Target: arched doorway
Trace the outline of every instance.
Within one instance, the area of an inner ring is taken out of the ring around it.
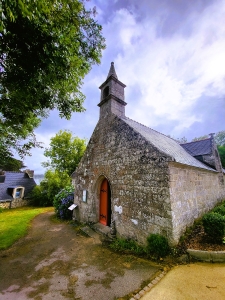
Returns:
[[[106,178],[102,181],[100,189],[100,204],[99,221],[100,223],[106,226],[110,226],[111,222],[111,193],[109,183],[107,179]]]

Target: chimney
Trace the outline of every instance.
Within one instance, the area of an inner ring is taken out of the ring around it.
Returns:
[[[33,178],[34,176],[34,170],[31,170],[27,169],[23,172],[25,173],[30,177],[28,178]]]

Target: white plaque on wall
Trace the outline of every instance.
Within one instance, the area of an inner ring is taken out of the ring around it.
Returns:
[[[87,190],[83,190],[83,202],[87,202]]]

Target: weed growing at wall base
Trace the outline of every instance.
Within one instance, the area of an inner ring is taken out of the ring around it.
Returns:
[[[146,256],[157,259],[162,258],[170,254],[171,250],[169,246],[168,241],[165,237],[159,234],[151,234],[147,239],[147,245],[146,247],[138,244],[137,242],[131,239],[127,239],[119,238],[115,239],[110,245],[110,248],[115,251],[129,253],[140,256]]]
[[[147,243],[146,252],[152,256],[157,258],[158,259],[167,256],[170,252],[170,248],[168,242],[168,240],[163,236],[159,234],[150,234],[147,239]]]
[[[112,240],[114,241],[110,244],[110,248],[115,251],[122,252],[128,252],[137,255],[143,255],[145,254],[145,250],[144,247],[136,243],[134,240],[130,239],[116,238],[118,239]]]

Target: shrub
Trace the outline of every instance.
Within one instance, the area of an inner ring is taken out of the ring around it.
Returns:
[[[31,204],[32,204],[36,206],[53,206],[53,202],[54,198],[60,191],[62,189],[68,185],[70,184],[71,180],[69,175],[64,172],[60,172],[56,170],[55,171],[51,170],[47,170],[44,175],[44,179],[40,182],[40,185],[35,187],[31,193],[30,197],[32,198]]]
[[[170,253],[170,249],[167,238],[159,234],[150,234],[147,239],[147,241],[146,252],[152,256],[156,257],[157,259],[161,257],[164,257]]]
[[[31,204],[35,206],[40,206],[44,207],[48,206],[52,206],[52,202],[49,199],[46,191],[42,189],[43,188],[39,185],[35,186],[30,195],[31,199]]]
[[[220,206],[215,207],[212,211],[213,213],[217,213],[223,216],[225,216],[225,206],[222,205]]]
[[[61,190],[54,198],[53,204],[55,208],[56,214],[60,219],[72,219],[72,213],[74,213],[67,208],[72,205],[74,200],[74,188],[71,186],[67,186],[67,187]]]
[[[225,232],[225,217],[220,214],[216,212],[212,212],[205,214],[202,219],[202,221],[204,229],[205,232],[210,239],[215,242],[221,242],[224,236]]]

